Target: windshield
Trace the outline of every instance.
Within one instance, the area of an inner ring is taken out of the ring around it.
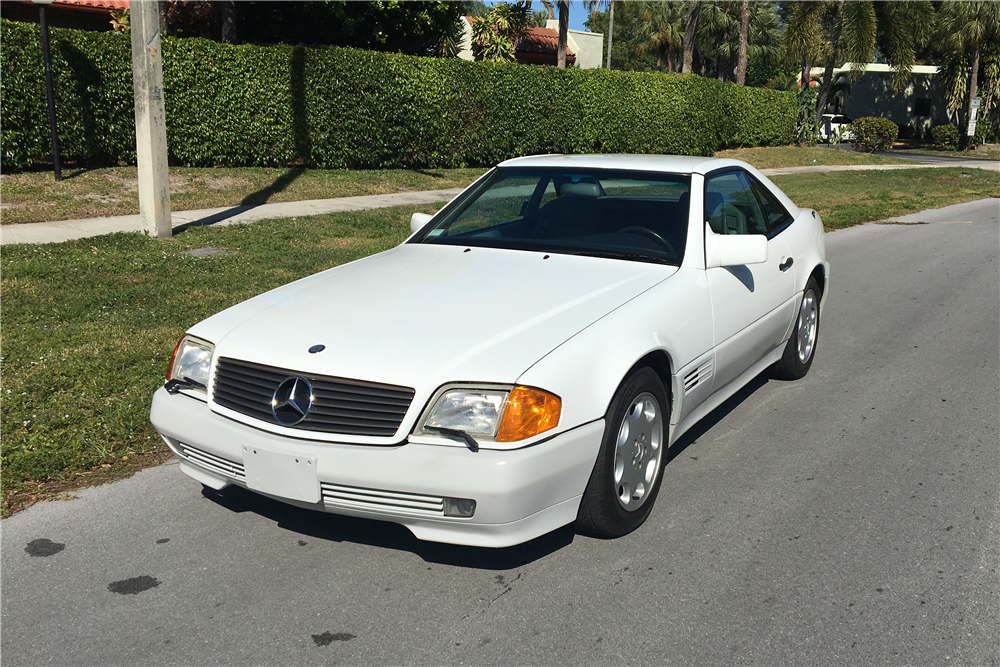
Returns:
[[[412,238],[411,243],[434,243],[606,257],[680,265],[684,251],[688,222],[690,176],[684,175],[616,170],[591,170],[544,168],[497,168],[474,190],[439,213],[431,225]]]

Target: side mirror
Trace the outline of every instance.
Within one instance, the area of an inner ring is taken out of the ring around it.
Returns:
[[[433,217],[434,215],[416,212],[412,214],[410,225],[411,233],[415,233],[424,227]]]
[[[767,237],[763,235],[714,235],[715,248],[707,248],[707,268],[734,266],[763,263],[767,261],[768,256],[767,247]]]

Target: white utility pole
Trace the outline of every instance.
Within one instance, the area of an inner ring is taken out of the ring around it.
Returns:
[[[148,234],[163,238],[171,238],[172,232],[162,70],[162,53],[160,35],[158,2],[150,0],[138,0],[130,3],[130,25],[132,48],[139,202],[143,230]]]

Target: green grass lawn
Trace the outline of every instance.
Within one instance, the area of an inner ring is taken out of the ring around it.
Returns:
[[[375,194],[465,187],[484,172],[485,168],[408,170],[337,170],[238,168],[179,168],[170,169],[171,206],[173,211]],[[0,175],[0,224],[13,224],[130,214],[138,213],[137,172],[135,166],[94,170],[64,169],[64,180],[56,183],[50,171]],[[790,146],[739,149],[718,152],[717,156],[744,160],[761,169],[809,165],[876,164],[908,163],[907,161],[827,148]]]
[[[425,205],[267,221],[227,227],[194,227],[166,241],[131,232],[56,244],[3,246],[0,250],[0,378],[0,429],[3,435],[1,480],[3,515],[65,489],[119,478],[170,457],[147,421],[151,395],[161,383],[172,348],[187,327],[231,305],[298,278],[389,248],[406,238],[412,211],[433,212],[437,207]],[[881,172],[844,172],[782,176],[774,179],[800,206],[816,208],[830,229],[957,202],[1000,195],[1000,173],[952,168]],[[224,249],[226,254],[195,258],[184,251],[207,246]]]
[[[772,180],[799,206],[817,209],[827,230],[839,229],[867,221],[873,221],[986,197],[1000,197],[1000,173],[977,169],[945,168],[928,168],[910,170],[831,172],[775,176]]]
[[[714,157],[736,159],[744,161],[759,169],[783,168],[805,166],[844,165],[914,164],[912,161],[889,157],[884,157],[868,153],[851,151],[828,147],[809,147],[786,146],[778,147],[739,148],[716,152]]]
[[[173,210],[184,210],[377,194],[464,187],[484,173],[485,169],[369,170],[339,170],[240,168],[178,168],[170,168],[171,206]],[[134,166],[93,170],[69,169],[63,171],[63,180],[57,183],[49,171],[0,175],[0,223],[10,224],[131,214],[138,213],[137,171]]]

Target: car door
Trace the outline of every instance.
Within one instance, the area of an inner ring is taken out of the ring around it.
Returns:
[[[783,342],[794,307],[792,303],[794,284],[788,248],[780,236],[769,234],[768,220],[751,185],[751,178],[744,170],[732,169],[705,176],[705,211],[707,246],[711,246],[711,235],[756,234],[767,236],[767,261],[757,264],[707,268],[707,279],[712,306],[716,355],[713,391],[722,388]]]

